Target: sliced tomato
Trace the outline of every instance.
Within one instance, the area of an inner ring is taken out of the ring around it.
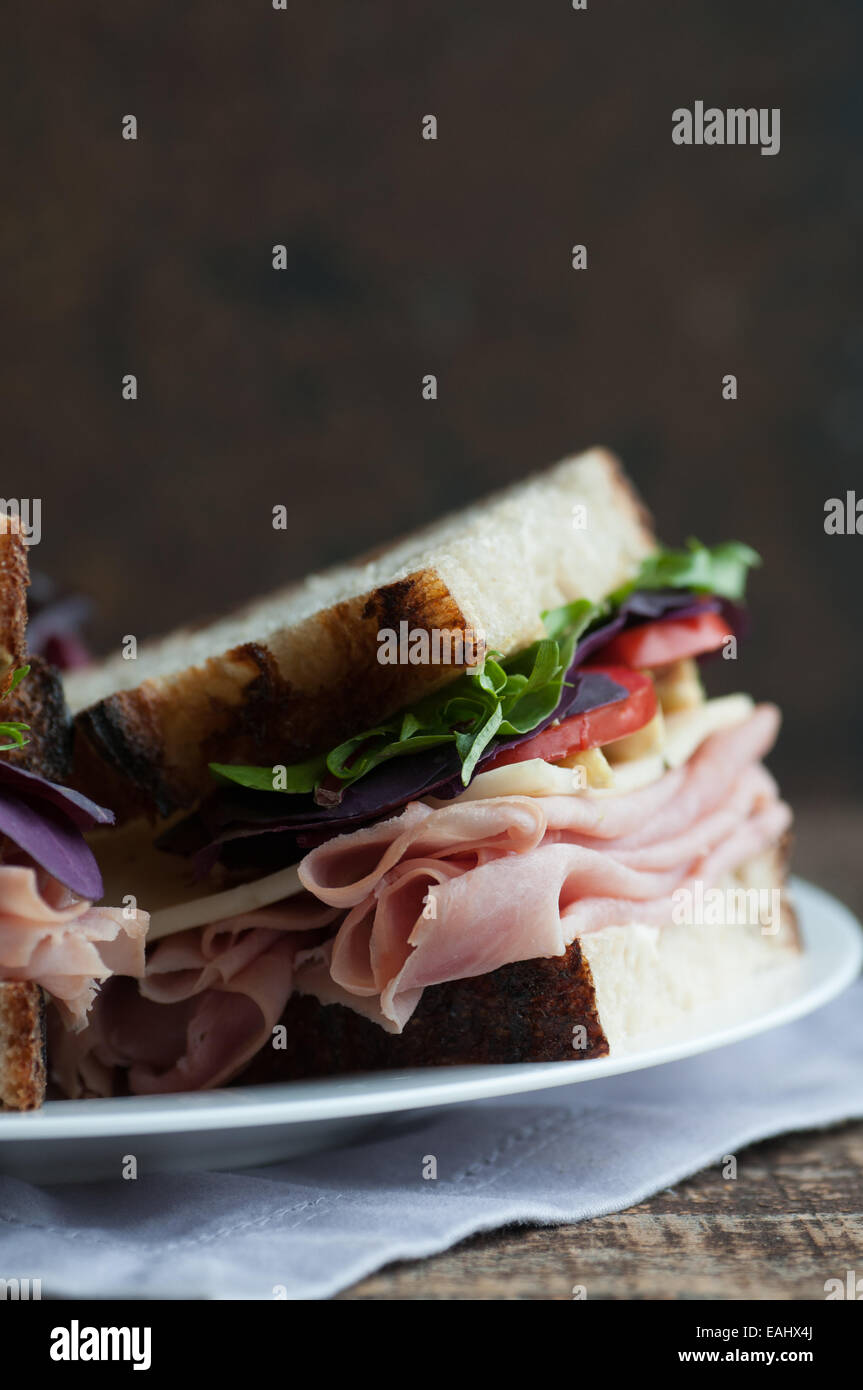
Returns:
[[[729,636],[728,623],[718,614],[709,612],[686,618],[669,618],[649,622],[622,632],[601,649],[600,655],[603,662],[621,663],[640,670],[665,665],[672,662],[718,649]]]
[[[503,749],[482,768],[483,772],[524,760],[539,758],[552,762],[569,754],[610,743],[640,729],[654,717],[658,705],[652,679],[641,672],[626,667],[591,664],[590,669],[600,671],[629,691],[627,698],[563,720],[515,747]]]

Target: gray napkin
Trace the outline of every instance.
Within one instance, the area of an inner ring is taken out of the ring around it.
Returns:
[[[676,1063],[523,1098],[450,1107],[385,1125],[371,1141],[244,1172],[145,1176],[137,1180],[39,1189],[12,1178],[0,1178],[0,1276],[42,1278],[42,1297],[313,1298],[329,1296],[392,1260],[426,1257],[476,1232],[514,1222],[570,1223],[625,1208],[766,1136],[863,1117],[863,980],[818,1012],[760,1037]]]

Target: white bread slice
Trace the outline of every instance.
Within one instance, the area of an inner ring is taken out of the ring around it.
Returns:
[[[630,577],[655,544],[649,518],[614,457],[595,448],[356,562],[314,576],[205,627],[184,630],[141,647],[136,661],[117,656],[65,679],[67,699],[76,713],[76,776],[92,795],[102,795],[124,818],[137,813],[165,815],[194,803],[211,785],[207,761],[288,762],[305,757],[389,715],[458,672],[454,666],[381,665],[377,631],[407,621],[410,628],[480,635],[487,647],[509,655],[541,636],[541,611],[578,597],[600,598]]]
[[[583,957],[592,977],[597,1014],[612,1055],[689,1031],[694,1025],[701,1031],[753,1003],[767,1004],[770,988],[782,986],[781,978],[772,979],[775,968],[796,961],[800,951],[800,940],[791,903],[783,886],[783,852],[773,849],[752,859],[715,886],[728,892],[740,888],[781,892],[780,921],[765,931],[760,922],[736,918],[718,925],[705,923],[667,924],[660,929],[646,925],[612,926],[580,938]]]

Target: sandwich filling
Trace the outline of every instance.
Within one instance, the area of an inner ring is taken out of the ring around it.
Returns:
[[[738,881],[785,837],[792,817],[762,762],[777,737],[779,713],[742,695],[706,701],[693,659],[733,639],[728,602],[742,597],[740,574],[729,580],[727,551],[713,574],[714,593],[688,580],[675,589],[672,571],[653,558],[660,584],[641,604],[636,582],[606,610],[587,615],[575,605],[548,616],[551,650],[467,678],[480,683],[460,707],[455,695],[359,735],[347,745],[288,770],[288,785],[275,792],[274,769],[216,768],[223,789],[211,804],[163,839],[210,866],[222,858],[226,891],[153,913],[146,977],[139,982],[115,978],[103,990],[86,1033],[56,1041],[54,1071],[68,1094],[111,1093],[123,1068],[123,1084],[137,1094],[218,1086],[235,1077],[272,1038],[286,1004],[295,993],[349,1008],[391,1034],[405,1030],[426,987],[492,973],[507,964],[563,955],[576,937],[588,944],[620,929],[656,934],[671,928],[680,898]],[[250,883],[237,882],[243,855],[264,848],[280,867]],[[756,920],[754,932],[775,930]]]

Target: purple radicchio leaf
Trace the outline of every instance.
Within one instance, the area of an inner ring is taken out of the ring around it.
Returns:
[[[103,884],[98,864],[79,827],[59,806],[46,799],[37,800],[23,796],[4,784],[0,789],[0,832],[55,878],[81,898],[97,900],[103,895]]]
[[[0,832],[79,897],[99,900],[103,893],[102,879],[96,860],[82,832],[114,822],[114,814],[73,789],[64,787],[0,758]]]
[[[48,802],[62,811],[80,830],[89,830],[101,825],[114,824],[114,813],[99,805],[77,791],[49,781],[38,774],[26,770],[0,757],[0,789],[11,794],[18,794],[34,801]]]

